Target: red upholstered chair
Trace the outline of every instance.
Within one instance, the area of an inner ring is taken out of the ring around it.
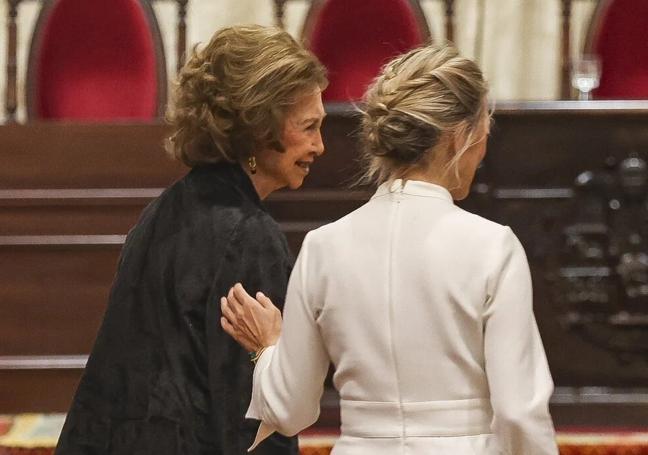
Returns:
[[[382,65],[395,55],[402,53],[425,42],[429,37],[429,30],[418,0],[315,0],[306,20],[303,35],[308,45],[328,69],[330,84],[324,94],[325,101],[344,101],[360,99],[367,86],[378,73]]]
[[[27,80],[27,109],[29,119],[59,119],[89,121],[135,120],[153,119],[162,115],[166,98],[166,69],[159,30],[150,4],[145,0],[45,0],[32,40]]]
[[[600,84],[599,88],[593,92],[596,99],[648,99],[648,0],[602,0],[597,7],[590,28],[585,52],[596,54],[600,57],[602,69]]]

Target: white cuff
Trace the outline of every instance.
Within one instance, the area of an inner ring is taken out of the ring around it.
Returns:
[[[264,422],[263,421],[263,401],[261,389],[261,375],[271,362],[275,346],[270,346],[266,348],[257,361],[254,371],[253,382],[253,387],[251,397],[251,401],[245,416],[246,418],[260,420],[262,421],[260,425],[255,439],[252,445],[248,450],[248,452],[253,450],[264,440],[277,430]]]

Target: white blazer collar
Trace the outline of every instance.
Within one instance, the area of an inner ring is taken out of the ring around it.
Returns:
[[[396,179],[394,180],[388,181],[380,185],[371,199],[389,194],[398,194],[425,197],[430,197],[445,200],[453,204],[453,198],[447,189],[439,185],[417,180],[406,180],[405,182],[401,179]]]

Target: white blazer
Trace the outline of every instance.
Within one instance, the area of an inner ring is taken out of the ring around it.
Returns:
[[[343,218],[307,234],[289,282],[281,337],[277,345],[264,352],[255,368],[252,400],[247,417],[263,420],[254,446],[274,431],[290,436],[315,423],[330,361],[336,369],[332,380],[341,397],[341,435],[332,452],[336,455],[428,454],[441,455],[557,455],[558,451],[548,405],[553,385],[532,309],[532,292],[529,268],[523,248],[510,229],[455,207],[447,189],[426,182],[397,180],[382,185],[368,203]]]

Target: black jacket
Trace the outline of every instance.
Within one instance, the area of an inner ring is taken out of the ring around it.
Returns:
[[[261,290],[282,308],[292,260],[286,241],[277,224],[265,211],[250,180],[238,165],[218,164],[197,167],[169,188],[146,208],[136,226],[130,231],[123,249],[104,319],[59,440],[55,455],[103,454],[120,455],[243,455],[255,437],[258,422],[243,419],[250,397],[253,367],[246,352],[221,330],[219,298],[238,280],[251,292]],[[297,454],[296,440],[275,435],[256,450],[254,454],[273,455]]]

